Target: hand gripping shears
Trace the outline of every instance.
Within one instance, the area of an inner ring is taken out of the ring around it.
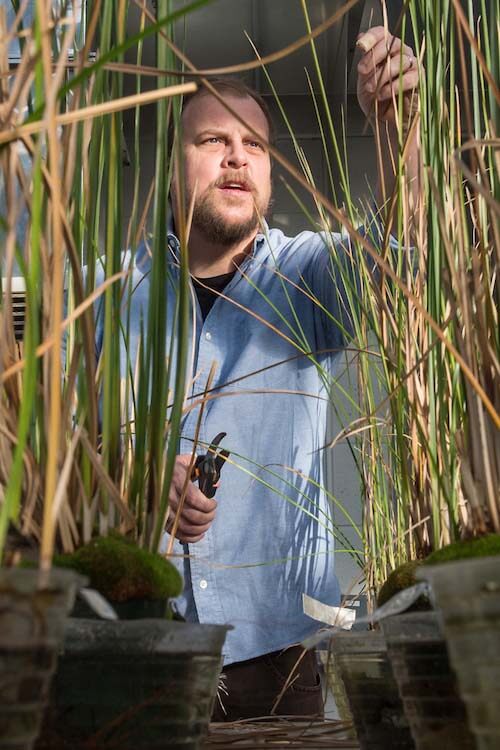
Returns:
[[[193,471],[193,479],[198,479],[199,488],[206,497],[211,498],[215,495],[216,489],[216,485],[219,480],[221,471],[224,463],[230,454],[228,450],[218,450],[219,443],[226,435],[225,431],[217,434],[209,446],[206,454],[198,455],[196,461]]]

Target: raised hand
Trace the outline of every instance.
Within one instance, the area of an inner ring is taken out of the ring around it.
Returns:
[[[417,88],[419,76],[417,61],[412,49],[398,38],[392,35],[382,25],[370,29],[358,37],[357,45],[364,53],[358,65],[357,95],[360,107],[372,123],[377,119],[382,122],[397,124],[397,110],[400,90],[404,92],[403,101],[404,120],[406,125],[417,103]]]

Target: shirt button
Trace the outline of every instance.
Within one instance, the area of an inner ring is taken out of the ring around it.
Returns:
[[[206,340],[210,341],[212,338],[212,337],[211,333],[207,331],[205,334],[205,336]]]
[[[208,583],[205,579],[201,579],[199,583],[200,588],[204,590],[207,588],[208,584]]]

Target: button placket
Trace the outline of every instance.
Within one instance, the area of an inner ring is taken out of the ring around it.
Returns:
[[[198,542],[188,547],[193,596],[199,616],[201,622],[224,622],[224,615],[222,610],[217,588],[217,582],[213,572],[210,568],[209,561],[215,559],[212,537],[212,529],[209,528],[204,538]]]

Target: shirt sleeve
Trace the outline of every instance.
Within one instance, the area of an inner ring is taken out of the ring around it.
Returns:
[[[337,351],[344,348],[359,335],[359,324],[363,320],[370,329],[372,310],[367,303],[370,284],[377,283],[380,276],[380,269],[374,257],[365,249],[360,241],[352,238],[348,234],[330,233],[321,233],[316,235],[317,243],[308,268],[308,275],[311,295],[314,301],[315,330],[318,348]],[[358,228],[357,232],[368,240],[374,249],[382,247],[383,236],[380,224],[374,219],[368,226]],[[389,244],[390,249],[399,251],[400,247],[396,239],[391,236]]]

